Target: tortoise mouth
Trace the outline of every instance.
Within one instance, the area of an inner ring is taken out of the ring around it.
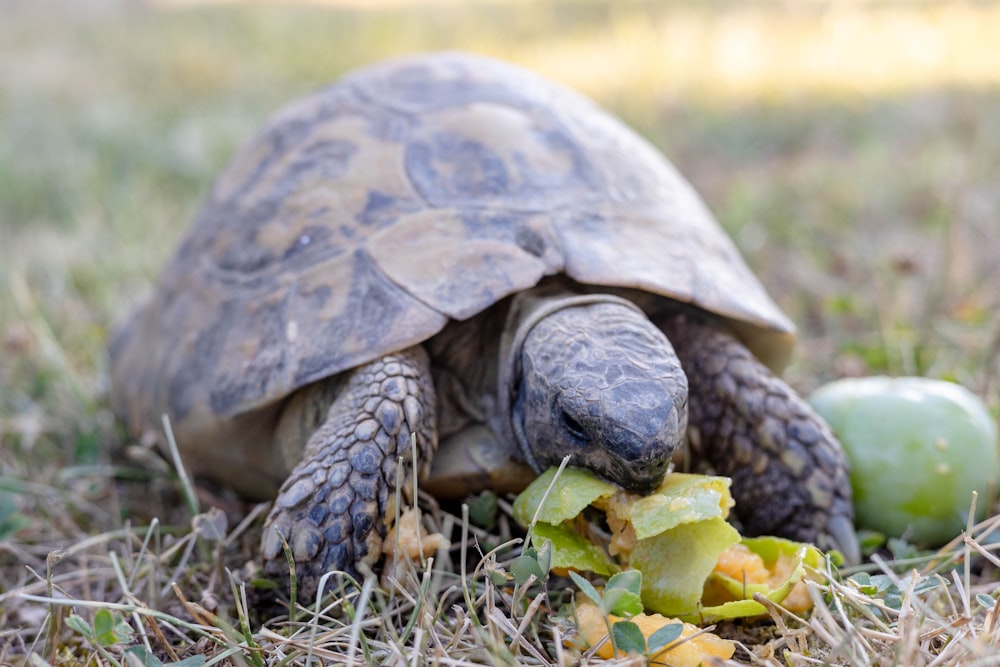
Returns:
[[[579,464],[593,471],[631,493],[646,495],[656,490],[662,483],[671,466],[674,451],[679,441],[683,420],[678,407],[673,405],[660,421],[660,427],[656,433],[643,433],[622,426],[606,429],[604,438],[599,438],[598,442],[579,453]]]
[[[622,464],[616,473],[611,479],[627,491],[644,496],[648,495],[660,487],[670,468],[670,458],[664,461],[654,462],[639,466]]]

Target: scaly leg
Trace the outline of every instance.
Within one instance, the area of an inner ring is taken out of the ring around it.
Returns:
[[[279,534],[287,540],[293,554],[300,590],[305,598],[313,599],[321,576],[330,569],[352,571],[357,562],[374,563],[380,555],[382,539],[386,532],[385,518],[394,512],[397,458],[404,458],[403,471],[412,471],[410,434],[416,434],[420,476],[426,475],[436,444],[435,402],[428,357],[422,347],[415,347],[379,359],[351,371],[324,421],[307,442],[302,458],[282,486],[265,526],[262,547],[265,569],[272,576],[287,577],[288,569]],[[402,489],[410,492],[411,486],[404,482]]]
[[[859,558],[857,540],[853,528],[853,511],[846,459],[839,443],[825,422],[789,386],[773,374],[732,336],[689,315],[677,315],[658,322],[674,345],[689,381],[689,445],[695,462],[708,464],[717,473],[731,477],[736,513],[748,534],[771,534],[815,543],[824,548],[836,548],[851,562]]]

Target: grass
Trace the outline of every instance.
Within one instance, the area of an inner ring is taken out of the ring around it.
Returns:
[[[377,656],[381,662],[461,664],[461,661],[511,664],[581,659],[575,649],[561,647],[569,621],[539,622],[542,589],[498,587],[486,571],[507,568],[516,545],[481,559],[475,550],[444,553],[382,589],[363,583],[341,605],[324,613],[300,612],[295,623],[254,617],[251,581],[259,522],[241,520],[256,511],[222,491],[200,490],[200,504],[223,506],[226,515],[190,512],[182,503],[175,472],[154,451],[122,434],[106,406],[105,340],[113,323],[150,283],[215,175],[232,152],[278,105],[322,85],[348,69],[397,52],[451,47],[481,51],[530,66],[587,92],[659,144],[702,193],[776,299],[801,327],[801,344],[787,376],[801,391],[843,374],[912,373],[957,380],[983,397],[996,415],[1000,402],[1000,295],[994,251],[1000,226],[1000,64],[994,36],[1000,28],[1000,5],[992,2],[605,2],[317,3],[294,4],[117,3],[110,0],[8,2],[0,22],[0,661],[121,663],[125,644],[147,645],[167,662],[199,650],[232,663],[303,663],[311,643],[316,658],[334,663]],[[886,565],[879,584],[830,581],[817,587],[838,601],[829,614],[796,620],[775,611],[780,632],[752,647],[764,663],[811,664],[821,648],[843,664],[997,664],[990,521],[949,552],[962,563],[957,575],[920,564],[920,578]],[[468,526],[484,553],[517,534],[502,528],[491,533]],[[476,594],[467,596],[458,555],[466,554]],[[468,525],[450,514],[430,513],[444,530]],[[129,641],[98,607],[129,623]],[[563,593],[548,581],[548,602],[556,608]],[[66,599],[95,634],[70,619]],[[380,613],[398,621],[371,628]],[[853,630],[856,619],[867,618],[865,630]]]

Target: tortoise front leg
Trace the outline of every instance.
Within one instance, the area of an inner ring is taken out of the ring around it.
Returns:
[[[426,475],[436,444],[436,429],[434,395],[428,356],[420,346],[381,358],[351,371],[328,412],[325,420],[309,439],[301,460],[284,482],[265,524],[262,547],[265,570],[272,576],[287,577],[288,570],[280,535],[288,542],[295,562],[299,588],[305,598],[314,598],[321,575],[332,570],[352,571],[358,562],[374,563],[378,559],[386,530],[385,517],[394,512],[397,458],[404,458],[403,471],[412,471],[410,434],[416,434],[420,475]],[[409,491],[412,485],[403,482],[403,491]]]
[[[715,326],[688,315],[677,315],[658,322],[673,343],[689,382],[689,446],[695,462],[710,465],[715,472],[731,477],[736,514],[749,534],[768,534],[817,543],[820,547],[837,549],[851,562],[859,559],[857,539],[853,527],[853,511],[846,459],[838,441],[827,425],[800,396],[762,364],[738,341]]]

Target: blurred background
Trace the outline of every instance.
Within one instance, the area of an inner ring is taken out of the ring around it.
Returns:
[[[387,56],[421,50],[466,49],[517,62],[589,94],[659,146],[700,191],[777,301],[800,326],[800,343],[788,377],[804,392],[836,376],[873,373],[921,374],[958,380],[997,407],[1000,198],[1000,2],[975,2],[539,0],[314,0],[310,2],[202,2],[195,0],[3,0],[0,26],[0,480],[22,500],[65,483],[67,466],[100,466],[119,437],[105,406],[105,346],[109,328],[146,289],[230,154],[280,105],[328,83],[349,69]]]

